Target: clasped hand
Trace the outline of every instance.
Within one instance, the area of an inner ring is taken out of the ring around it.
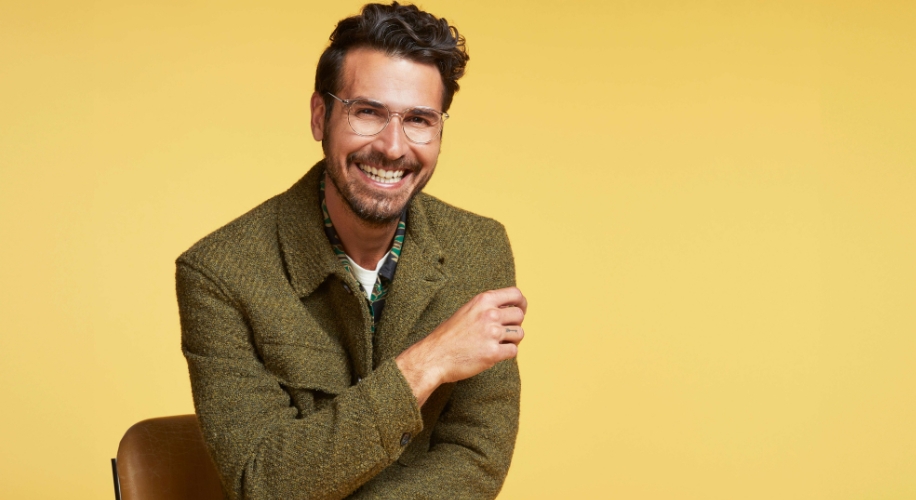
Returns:
[[[460,308],[447,320],[442,323],[426,337],[403,352],[396,358],[396,362],[410,385],[420,406],[440,384],[459,381],[481,373],[501,361],[515,357],[518,352],[518,345],[525,335],[522,325],[527,308],[527,300],[516,286],[481,293]]]

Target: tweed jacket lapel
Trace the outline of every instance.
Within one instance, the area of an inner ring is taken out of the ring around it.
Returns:
[[[397,355],[407,347],[409,333],[436,294],[446,284],[446,276],[442,269],[443,254],[428,221],[423,203],[423,195],[418,195],[411,203],[408,210],[407,231],[396,273],[386,300],[386,306],[376,333],[375,365],[383,360]]]
[[[278,213],[278,237],[291,284],[300,297],[308,296],[331,274],[337,274],[345,280],[343,271],[324,232],[323,225],[323,217],[318,199],[319,183],[324,172],[323,160],[317,164],[299,181],[286,192]]]

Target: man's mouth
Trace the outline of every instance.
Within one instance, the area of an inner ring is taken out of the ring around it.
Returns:
[[[407,171],[405,170],[390,170],[380,169],[367,165],[356,163],[356,166],[370,178],[374,181],[385,184],[393,184],[399,182]]]

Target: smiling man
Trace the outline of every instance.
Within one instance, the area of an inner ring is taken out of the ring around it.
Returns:
[[[514,284],[514,266],[506,233],[500,223],[457,209],[421,192],[436,168],[448,108],[468,60],[462,36],[445,21],[412,6],[369,4],[358,15],[340,21],[320,59],[311,104],[311,131],[326,155],[294,186],[198,242],[178,259],[176,276],[183,349],[189,367],[195,406],[208,447],[230,498],[494,498],[508,471],[518,427],[520,383],[515,361],[528,302]]]

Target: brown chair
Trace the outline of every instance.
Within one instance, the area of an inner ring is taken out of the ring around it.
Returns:
[[[196,416],[192,414],[144,420],[132,426],[124,435],[119,446],[116,459],[112,459],[112,468],[116,500],[221,500],[225,498],[216,468],[206,449]]]

